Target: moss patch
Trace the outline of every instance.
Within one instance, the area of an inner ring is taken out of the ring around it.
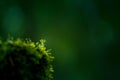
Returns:
[[[51,54],[49,49],[48,51],[45,46],[45,40],[40,40],[40,41],[36,43],[33,42],[29,39],[25,40],[19,39],[14,40],[12,39],[7,39],[6,41],[0,40],[0,80],[11,80],[9,79],[14,80],[50,80],[54,77],[52,77],[53,68],[52,64],[51,64],[54,58]]]

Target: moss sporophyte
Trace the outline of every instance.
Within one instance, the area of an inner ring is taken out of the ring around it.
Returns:
[[[12,39],[7,39],[6,41],[0,40],[0,80],[11,80],[9,79],[14,80],[52,80],[53,78],[52,73],[54,72],[52,64],[52,62],[54,58],[50,52],[50,50],[47,50],[45,46],[45,40],[41,39],[39,42],[35,43],[33,42],[29,39],[25,40],[19,39],[14,40]]]

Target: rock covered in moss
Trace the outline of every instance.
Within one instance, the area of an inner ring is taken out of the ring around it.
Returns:
[[[44,44],[45,44],[45,40],[40,40],[39,42],[35,43],[30,40],[26,40],[18,39],[15,40],[11,39],[7,39],[6,41],[0,40],[0,80],[11,80],[9,79],[14,80],[51,80],[53,78],[52,75],[53,69],[52,62],[54,57],[51,55],[50,50],[47,50]]]

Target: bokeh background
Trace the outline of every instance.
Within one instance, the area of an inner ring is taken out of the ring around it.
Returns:
[[[120,32],[120,1],[118,0],[0,0],[0,36],[3,38],[7,38],[9,34],[10,35],[16,38],[30,38],[34,41],[39,41],[39,39],[43,38],[47,40],[46,47],[52,49],[52,52],[55,57],[54,64],[54,80],[120,80],[120,36],[119,38]]]

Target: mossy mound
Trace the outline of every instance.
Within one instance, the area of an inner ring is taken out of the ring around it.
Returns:
[[[0,40],[0,80],[51,80],[53,78],[52,75],[53,69],[52,62],[54,57],[53,57],[49,51],[51,50],[46,50],[46,47],[44,46],[45,42],[45,40],[40,40],[39,42],[35,43],[30,40],[26,40],[18,39],[15,40],[11,39],[7,39],[6,41]]]

